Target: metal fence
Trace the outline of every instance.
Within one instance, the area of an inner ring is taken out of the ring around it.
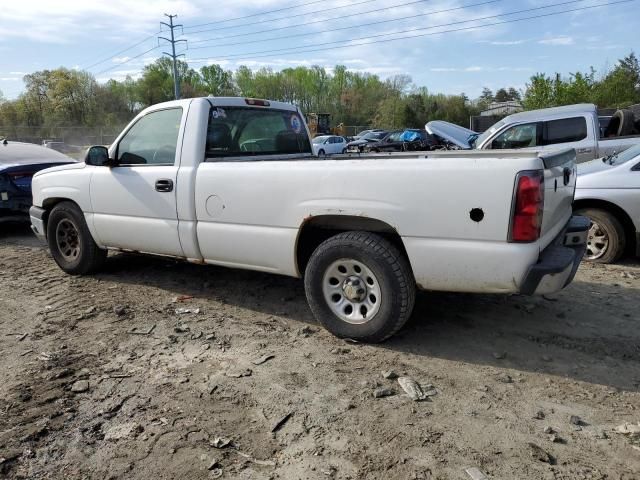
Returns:
[[[91,145],[107,145],[111,144],[124,126],[104,127],[86,127],[82,126],[46,127],[36,127],[18,126],[0,127],[0,136],[10,140],[30,143],[41,144],[46,140],[61,142],[70,148],[85,148]]]

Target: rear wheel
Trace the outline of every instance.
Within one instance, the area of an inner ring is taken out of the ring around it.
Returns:
[[[606,210],[596,209],[577,210],[576,214],[588,217],[591,221],[591,226],[588,234],[587,245],[587,249],[585,255],[585,260],[600,263],[612,263],[620,259],[624,253],[626,244],[626,239],[624,229],[620,221],[613,215]]]
[[[314,251],[305,271],[305,288],[308,301],[315,318],[333,334],[339,337],[374,343],[383,341],[395,334],[410,317],[415,301],[415,284],[408,261],[396,247],[381,236],[366,232],[347,232],[335,236],[325,241]]]
[[[107,251],[99,248],[94,241],[88,229],[82,212],[77,205],[71,202],[61,202],[53,208],[49,216],[47,227],[47,239],[52,256],[61,269],[70,274],[87,274],[100,268],[106,259]]]

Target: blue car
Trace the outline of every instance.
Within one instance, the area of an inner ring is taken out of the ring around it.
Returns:
[[[29,221],[28,211],[32,204],[31,180],[34,174],[39,171],[50,167],[72,163],[77,161],[57,151],[34,144],[15,142],[3,139],[0,143],[0,223],[11,221]]]

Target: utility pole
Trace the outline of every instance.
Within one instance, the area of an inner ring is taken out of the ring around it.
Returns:
[[[171,43],[172,53],[164,52],[162,54],[169,56],[173,61],[174,94],[176,100],[180,98],[180,81],[177,66],[177,58],[180,56],[184,56],[184,54],[176,55],[175,43],[187,41],[184,39],[176,40],[174,34],[174,29],[183,26],[181,25],[174,25],[173,20],[178,15],[170,15],[165,13],[164,15],[169,18],[169,23],[163,22],[159,22],[164,25],[170,28],[170,38],[159,37],[159,40],[164,40]]]

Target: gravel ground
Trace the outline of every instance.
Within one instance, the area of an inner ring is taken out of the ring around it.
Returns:
[[[120,254],[111,256],[104,272],[91,277],[66,276],[25,228],[4,226],[0,236],[0,477],[16,478],[167,479],[171,478],[322,479],[471,479],[465,469],[476,468],[490,479],[640,479],[640,437],[613,431],[619,424],[640,422],[640,265],[636,260],[614,266],[583,265],[571,287],[552,297],[420,293],[412,320],[396,337],[381,345],[352,344],[336,339],[316,324],[305,302],[301,281],[258,273],[178,263],[164,259]],[[430,396],[423,401],[412,401],[393,374],[414,378]]]

